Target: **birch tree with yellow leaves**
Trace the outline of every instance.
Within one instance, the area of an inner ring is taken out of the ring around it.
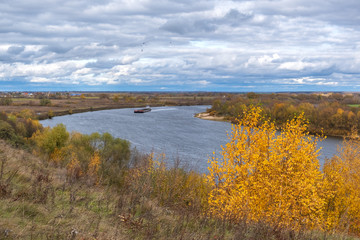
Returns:
[[[360,142],[357,140],[348,140],[343,142],[343,146],[340,150],[339,154],[326,162],[324,166],[324,172],[325,176],[324,183],[324,190],[326,199],[325,220],[326,228],[330,230],[334,229],[338,231],[351,233],[359,235],[360,231]]]
[[[306,228],[311,229],[321,225],[325,201],[320,192],[323,175],[319,168],[317,142],[317,138],[312,138],[306,134],[307,124],[302,114],[288,121],[280,133],[276,131],[274,123],[262,117],[262,108],[253,106],[248,108],[244,107],[243,117],[238,124],[232,126],[232,131],[229,137],[229,141],[222,149],[221,158],[213,157],[210,161],[208,180],[213,187],[208,200],[210,213],[214,216],[231,221],[245,220],[251,222],[264,221],[277,226],[285,226],[295,229]]]

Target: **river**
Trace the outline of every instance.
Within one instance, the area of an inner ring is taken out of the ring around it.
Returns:
[[[77,114],[61,116],[46,120],[40,121],[42,125],[52,127],[60,123],[64,124],[69,132],[74,131],[86,134],[97,132],[101,133],[108,132],[114,136],[130,141],[132,146],[137,148],[140,152],[149,152],[153,151],[156,154],[164,153],[169,164],[172,164],[176,159],[180,159],[181,164],[199,172],[206,172],[207,170],[209,156],[215,151],[218,156],[221,149],[221,145],[225,145],[228,140],[227,133],[231,131],[231,124],[227,122],[222,122],[203,120],[194,117],[194,114],[205,111],[209,106],[178,106],[174,107],[154,107],[151,112],[140,114],[134,114],[134,109],[118,109],[89,112]],[[322,148],[320,159],[322,164],[324,159],[333,156],[337,151],[337,146],[342,144],[342,139],[329,137],[317,145]]]

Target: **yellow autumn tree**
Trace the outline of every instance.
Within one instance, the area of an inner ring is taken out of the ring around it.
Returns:
[[[83,174],[80,163],[75,153],[73,151],[71,154],[71,158],[69,163],[68,163],[66,167],[67,171],[67,175],[71,181],[79,179]]]
[[[55,148],[53,152],[51,154],[49,158],[50,162],[51,161],[57,165],[58,165],[62,162],[64,161],[64,156],[63,149]]]
[[[245,220],[253,222],[264,221],[274,225],[291,227],[295,229],[304,228],[314,228],[320,226],[322,222],[322,215],[325,202],[319,190],[323,176],[319,169],[318,152],[316,145],[317,139],[307,136],[305,131],[307,126],[303,114],[287,122],[280,133],[277,132],[273,123],[262,117],[262,108],[252,106],[248,108],[244,107],[243,117],[237,125],[233,125],[227,146],[222,147],[221,158],[213,157],[210,161],[208,180],[213,187],[208,200],[210,212],[215,216],[233,221]]]
[[[94,183],[98,183],[99,182],[99,178],[98,174],[100,167],[101,161],[99,153],[96,151],[95,151],[89,162],[87,174],[90,179],[92,179]]]
[[[325,179],[324,180],[324,189],[326,200],[325,221],[327,229],[332,230],[334,229],[342,232],[346,231],[350,233],[360,234],[360,142],[357,140],[344,141],[343,145],[338,156],[335,156],[331,159],[326,161],[324,168]]]

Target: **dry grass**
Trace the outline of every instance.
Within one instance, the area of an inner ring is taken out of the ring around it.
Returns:
[[[127,108],[132,108],[143,107],[147,105],[155,106],[176,105],[210,105],[217,96],[211,93],[200,97],[197,93],[190,93],[186,95],[180,93],[166,94],[150,93],[146,94],[140,93],[94,93],[89,96],[82,98],[78,96],[73,96],[70,98],[54,99],[50,99],[51,104],[43,106],[40,103],[40,99],[30,98],[12,98],[13,103],[9,106],[0,106],[0,112],[15,113],[27,109],[32,110],[38,116],[41,118],[47,118],[47,114],[51,111],[54,112],[55,116],[83,112],[108,109]],[[105,94],[107,98],[102,98],[99,96]],[[116,95],[117,99],[113,100]]]
[[[189,203],[183,201],[193,191],[198,188],[197,184],[184,185],[181,180],[186,180],[189,176],[194,181],[198,181],[197,177],[180,169],[173,169],[169,171],[165,169],[155,169],[153,173],[157,175],[146,174],[146,162],[138,162],[136,167],[145,171],[135,176],[131,175],[132,185],[127,184],[121,187],[98,185],[91,185],[83,179],[71,184],[67,179],[65,169],[54,166],[23,150],[15,149],[3,141],[0,141],[0,159],[0,170],[3,165],[3,174],[0,180],[0,239],[249,239],[353,239],[337,235],[328,236],[317,232],[304,232],[298,233],[285,229],[279,229],[261,223],[251,224],[245,222],[234,224],[214,219],[200,211],[201,206],[195,202],[191,207],[187,207]],[[170,191],[173,197],[161,196],[165,191]],[[158,184],[162,178],[162,184]],[[178,192],[178,188],[183,189]]]
[[[121,227],[119,227],[120,221],[116,221],[116,217],[113,212],[115,202],[112,200],[117,197],[111,189],[93,186],[89,188],[85,183],[69,184],[66,180],[66,171],[46,164],[41,160],[22,150],[13,149],[1,140],[0,147],[3,150],[2,157],[6,159],[4,167],[4,175],[1,182],[0,216],[0,238],[15,239],[23,239],[27,238],[42,239],[72,239],[72,234],[76,239],[80,238],[89,239],[95,237],[98,239],[118,239],[125,238]]]

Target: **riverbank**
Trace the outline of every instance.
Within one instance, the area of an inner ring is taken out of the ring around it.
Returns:
[[[115,109],[133,108],[137,108],[144,107],[144,105],[136,104],[126,104],[124,105],[110,106],[90,107],[86,108],[82,108],[66,110],[62,110],[54,111],[50,114],[49,112],[45,112],[38,114],[38,119],[40,120],[44,120],[50,118],[59,116],[70,115],[80,113],[90,112]],[[156,107],[165,106],[160,104],[155,104],[151,107]]]
[[[169,106],[211,105],[212,103],[219,95],[218,93],[159,93],[155,92],[151,93],[131,93],[121,92],[117,93],[113,92],[109,93],[96,92],[84,93],[86,92],[72,93],[57,93],[38,93],[34,95],[26,97],[14,94],[7,96],[8,101],[6,104],[0,105],[0,112],[4,112],[8,114],[18,114],[22,112],[32,113],[37,118],[41,120],[57,116],[70,115],[72,114],[112,109],[133,108],[140,108],[148,105],[152,107]]]
[[[51,109],[49,110],[53,112],[52,113],[46,112],[38,113],[37,115],[39,120],[43,120],[48,119],[53,117],[69,115],[80,113],[92,112],[106,110],[116,109],[135,108],[141,108],[145,106],[142,104],[123,104],[125,105],[109,106],[93,107],[64,110],[58,110],[52,111]],[[206,120],[222,121],[226,121],[224,117],[220,117],[212,116],[207,113],[199,113],[196,117]],[[160,104],[152,104],[151,107],[163,107],[184,106],[201,106],[205,104],[174,104],[170,105]]]
[[[224,118],[226,117],[220,116],[214,116],[209,114],[211,113],[203,112],[201,113],[199,113],[195,114],[195,117],[205,120],[220,121],[228,121]]]
[[[230,120],[223,116],[214,116],[207,112],[201,112],[203,113],[198,113],[194,115],[194,117],[205,120],[216,121],[230,122],[230,123],[234,124],[234,122]],[[348,136],[332,134],[329,134],[325,136],[334,138],[350,140],[360,140],[360,136]],[[315,136],[322,136],[322,133],[320,132],[313,131],[309,131],[309,134]]]

